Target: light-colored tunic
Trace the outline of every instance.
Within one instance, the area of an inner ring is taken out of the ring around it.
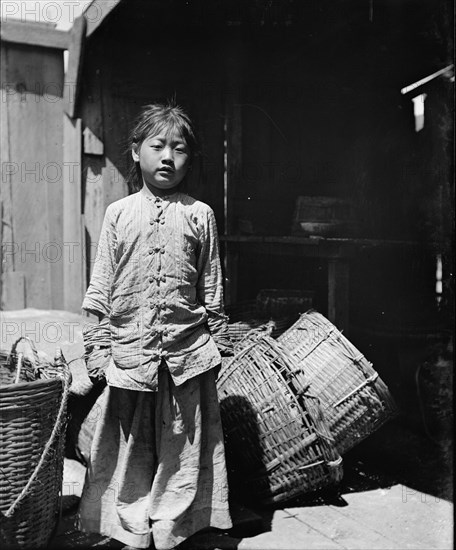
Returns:
[[[224,313],[222,272],[220,263],[217,230],[214,214],[209,206],[181,192],[176,192],[166,197],[155,197],[146,187],[139,192],[115,202],[107,208],[100,236],[97,255],[88,289],[82,305],[83,309],[100,312],[109,317],[112,356],[117,367],[122,370],[116,380],[111,372],[111,385],[147,390],[156,390],[158,368],[164,358],[174,381],[177,385],[220,364],[221,358],[216,343],[227,331],[227,318]]]

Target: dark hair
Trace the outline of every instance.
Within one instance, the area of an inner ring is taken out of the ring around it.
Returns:
[[[128,150],[129,157],[131,160],[131,151],[134,146],[140,146],[147,137],[157,135],[165,129],[167,134],[175,132],[181,136],[185,141],[190,153],[190,166],[199,152],[199,144],[194,126],[191,120],[183,108],[176,104],[173,100],[164,102],[158,101],[143,107],[137,117],[133,128],[129,137]],[[141,171],[138,161],[128,171],[127,182],[130,192],[139,190],[143,184]]]

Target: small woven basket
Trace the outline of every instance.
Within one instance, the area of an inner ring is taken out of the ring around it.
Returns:
[[[229,360],[224,362],[217,382],[225,440],[228,466],[244,489],[262,504],[268,505],[280,502],[333,485],[342,479],[342,460],[334,446],[316,400],[306,394],[306,390],[297,392],[290,357],[270,336],[259,334]]]
[[[60,508],[60,493],[62,484],[66,419],[66,407],[71,379],[71,374],[59,349],[53,364],[36,363],[38,357],[33,342],[21,337],[13,346],[10,353],[0,352],[0,370],[1,374],[0,401],[0,547],[9,549],[18,548],[42,548],[47,546],[57,524]],[[25,359],[22,353],[15,353],[19,340],[28,340],[35,355],[33,360]]]
[[[278,338],[278,342],[285,347],[298,364],[294,372],[302,387],[306,387],[310,383],[310,390],[319,400],[340,454],[344,454],[398,413],[394,400],[387,387],[371,364],[339,330],[320,313],[310,310],[301,316],[298,321]]]

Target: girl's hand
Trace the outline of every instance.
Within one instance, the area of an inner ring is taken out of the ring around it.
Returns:
[[[70,394],[72,394],[81,397],[88,395],[94,386],[89,377],[87,377],[75,379],[74,378],[70,387]]]

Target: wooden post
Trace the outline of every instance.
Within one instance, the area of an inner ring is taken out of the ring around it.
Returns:
[[[81,119],[72,120],[64,112],[63,117],[64,149],[63,153],[64,165],[63,198],[63,209],[64,265],[64,306],[67,311],[80,312],[85,287],[83,274],[84,264],[83,260],[84,256],[81,217],[81,160],[82,146]]]
[[[240,109],[241,63],[241,49],[239,29],[235,29],[234,34],[227,42],[226,56],[225,103],[225,194],[224,199],[225,221],[225,235],[231,235],[237,232],[238,228],[236,222],[234,209],[236,193],[236,189],[239,185],[241,177],[242,155],[242,122]],[[232,246],[226,241],[224,258],[226,279],[225,284],[225,300],[227,304],[234,304],[237,299],[237,286],[239,255],[239,250],[237,246]]]
[[[75,21],[71,29],[69,36],[70,36],[68,48],[68,65],[65,77],[64,96],[64,109],[71,119],[75,117],[78,95],[80,87],[80,80],[82,69],[82,65],[84,45],[84,41],[86,32],[87,22],[84,16],[80,16]]]
[[[349,261],[341,258],[332,258],[328,260],[328,318],[333,323],[347,336],[349,331]]]
[[[235,190],[240,179],[241,165],[241,146],[242,142],[241,125],[241,119],[239,105],[234,104],[232,96],[228,95],[226,106],[225,142],[226,150],[225,187],[225,235],[232,235],[237,231],[234,208],[234,202]],[[225,300],[227,305],[232,304],[236,302],[238,293],[237,284],[238,279],[239,247],[229,242],[225,242],[225,271],[226,275],[225,286]]]

